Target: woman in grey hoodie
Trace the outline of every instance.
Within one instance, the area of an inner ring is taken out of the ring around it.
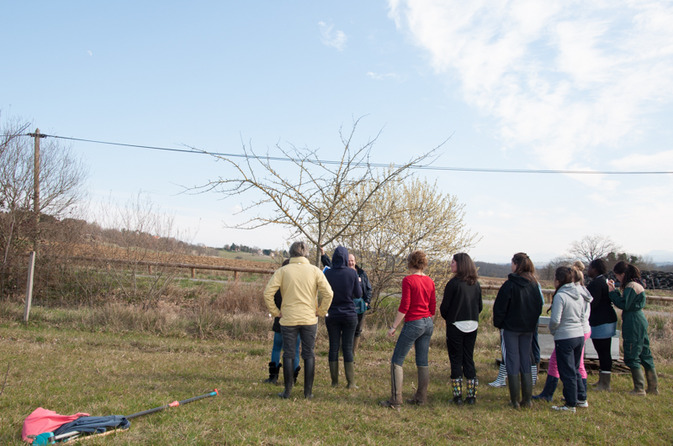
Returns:
[[[565,400],[565,406],[551,406],[555,410],[575,412],[578,401],[578,387],[582,385],[579,369],[584,343],[584,327],[590,302],[590,295],[587,296],[578,289],[573,282],[573,270],[569,267],[563,266],[556,269],[554,283],[556,290],[553,298],[549,328],[551,333],[554,337],[557,362],[560,378],[564,386],[563,393]]]

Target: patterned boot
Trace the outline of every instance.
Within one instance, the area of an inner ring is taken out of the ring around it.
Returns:
[[[478,378],[472,379],[467,379],[467,395],[465,403],[469,405],[474,405],[476,402],[477,389],[478,383]]]
[[[463,405],[462,394],[462,378],[457,378],[459,379],[453,379],[451,380],[452,384],[453,398],[453,403],[459,406]]]

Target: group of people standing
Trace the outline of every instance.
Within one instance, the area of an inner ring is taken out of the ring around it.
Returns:
[[[642,311],[645,303],[645,295],[637,267],[621,262],[613,267],[622,291],[615,288],[614,282],[606,280],[607,265],[600,259],[590,263],[588,274],[592,279],[588,287],[584,286],[583,266],[562,266],[556,269],[549,327],[555,343],[545,388],[540,395],[532,396],[539,355],[536,329],[545,302],[533,263],[525,253],[516,253],[511,260],[512,272],[499,290],[493,306],[493,325],[501,330],[504,363],[512,408],[531,407],[533,398],[550,401],[559,379],[563,382],[564,405],[552,407],[557,410],[574,412],[576,407],[586,407],[586,372],[583,366],[584,344],[590,335],[599,356],[600,372],[596,390],[609,390],[612,365],[611,340],[615,333],[617,318],[612,304],[622,309],[625,363],[632,370],[635,395],[657,394],[657,378],[647,335],[647,321]],[[284,391],[279,396],[289,398],[299,365],[294,353],[301,337],[301,356],[304,360],[304,396],[311,399],[314,374],[314,350],[318,316],[324,316],[329,338],[329,362],[332,385],[338,386],[339,350],[343,355],[347,388],[355,388],[353,360],[362,326],[362,320],[371,298],[371,287],[364,271],[355,265],[355,258],[342,246],[337,247],[331,260],[323,253],[324,273],[308,262],[306,244],[296,241],[290,248],[290,261],[272,276],[264,292],[265,302],[272,316],[278,316],[283,349]],[[391,397],[380,404],[395,409],[403,404],[403,362],[413,345],[418,376],[417,391],[406,403],[423,405],[427,401],[429,378],[428,354],[437,306],[435,284],[424,272],[429,260],[423,251],[414,251],[407,258],[408,275],[402,280],[402,293],[397,313],[387,334],[393,338],[403,322],[393,353],[390,366]],[[445,287],[439,312],[446,322],[446,344],[451,367],[451,386],[455,405],[475,404],[479,382],[473,358],[483,300],[476,266],[468,254],[458,253],[452,257],[450,269],[453,275]],[[275,298],[279,291],[282,299]]]

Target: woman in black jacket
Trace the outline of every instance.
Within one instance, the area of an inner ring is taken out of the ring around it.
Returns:
[[[611,338],[616,334],[617,316],[610,299],[606,275],[608,267],[603,259],[595,259],[589,264],[588,273],[591,280],[587,287],[593,298],[589,320],[591,328],[591,338],[599,359],[599,366],[600,370],[599,381],[594,385],[597,390],[610,390],[612,364],[611,347]]]
[[[467,391],[466,404],[475,404],[478,382],[473,357],[474,348],[477,335],[479,315],[483,307],[481,289],[478,280],[477,267],[467,253],[458,253],[453,256],[450,267],[454,276],[446,285],[442,302],[440,308],[440,313],[446,321],[446,343],[451,366],[451,379],[453,394],[453,402],[458,405],[462,405],[462,376],[466,377]]]
[[[532,394],[533,380],[531,370],[531,348],[533,336],[543,305],[543,299],[540,287],[536,278],[534,265],[526,253],[518,253],[513,256],[511,264],[512,273],[508,275],[508,279],[499,290],[493,306],[493,322],[495,327],[502,329],[506,352],[505,358],[511,407],[517,408],[521,406],[532,407]],[[523,397],[520,403],[519,399],[519,393]]]

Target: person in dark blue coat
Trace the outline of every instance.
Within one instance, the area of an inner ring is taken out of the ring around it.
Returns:
[[[362,288],[356,271],[348,266],[348,250],[342,246],[337,246],[332,258],[331,267],[325,271],[325,276],[333,290],[334,296],[325,321],[329,337],[329,364],[332,386],[338,386],[338,359],[340,346],[343,352],[345,373],[349,389],[356,388],[354,377],[353,339],[358,321],[354,300],[362,297]]]

